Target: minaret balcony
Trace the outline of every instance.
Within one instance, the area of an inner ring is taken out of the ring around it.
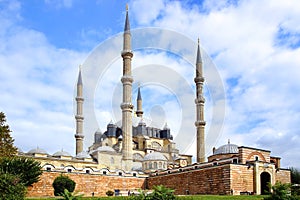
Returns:
[[[79,121],[83,121],[84,119],[85,118],[81,115],[75,115],[75,119]]]
[[[195,122],[195,126],[198,127],[207,125],[205,124],[207,123],[203,120],[199,120]]]
[[[83,139],[84,137],[84,135],[82,134],[76,133],[75,136],[76,139]]]
[[[132,84],[133,80],[134,81],[132,76],[127,75],[123,75],[125,76],[122,76],[121,81],[123,84]]]
[[[132,58],[133,57],[133,53],[132,50],[128,49],[124,49],[121,53],[122,57],[125,58],[123,57],[128,57]]]
[[[203,77],[195,77],[194,80],[195,83],[203,82],[202,83],[205,81],[205,78]]]
[[[195,103],[196,105],[203,104],[205,103],[205,99],[201,94],[201,96],[195,99]]]
[[[123,102],[123,104],[122,102],[120,106],[123,111],[126,110],[132,111],[132,110],[134,106],[132,103],[128,102]]]

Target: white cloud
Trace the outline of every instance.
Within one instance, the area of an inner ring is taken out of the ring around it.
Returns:
[[[295,34],[299,34],[300,5],[298,1],[261,1],[206,1],[201,5],[188,6],[178,1],[164,1],[163,8],[159,7],[161,17],[153,16],[148,18],[148,23],[143,20],[136,18],[138,24],[145,26],[156,26],[175,30],[194,38],[200,35],[201,42],[204,48],[212,55],[222,77],[226,88],[226,120],[224,124],[223,134],[219,141],[218,145],[224,144],[230,137],[232,142],[238,144],[270,149],[275,155],[284,157],[282,162],[284,166],[299,166],[294,156],[298,149],[297,145],[299,133],[298,123],[300,108],[298,102],[300,85],[298,80],[300,76],[298,66],[300,55],[299,47],[289,48],[289,43],[295,42]],[[281,26],[293,38],[284,38],[277,34]],[[134,10],[136,16],[143,14],[144,10]],[[144,2],[136,0],[132,4],[141,4]],[[207,80],[208,85],[213,83]]]

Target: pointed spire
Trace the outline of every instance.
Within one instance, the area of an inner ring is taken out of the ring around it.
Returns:
[[[142,100],[140,89],[140,85],[138,88],[138,91],[137,100]]]
[[[130,26],[128,14],[128,4],[126,4],[126,14],[125,25],[124,32],[130,32]]]
[[[202,61],[200,49],[200,40],[198,37],[198,45],[197,54],[197,58],[196,63],[202,63]]]
[[[82,81],[81,70],[81,64],[79,67],[79,73],[78,78],[77,85],[82,85]]]

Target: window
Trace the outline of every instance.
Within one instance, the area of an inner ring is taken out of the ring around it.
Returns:
[[[136,173],[133,173],[133,176],[136,177]]]
[[[118,176],[122,176],[122,172],[117,173],[120,175]]]
[[[86,173],[89,174],[90,174],[90,170],[86,170]]]
[[[255,156],[255,161],[258,161],[259,159],[259,157],[257,156]]]
[[[102,174],[105,175],[108,173],[105,171],[103,171]]]
[[[157,169],[157,162],[154,162],[154,169]]]
[[[233,159],[233,164],[237,164],[238,163],[238,159],[236,158]]]
[[[149,165],[149,169],[152,169],[152,163],[150,161]]]
[[[72,169],[67,169],[67,172],[70,173],[72,172]]]
[[[47,171],[51,171],[51,167],[47,167],[46,170]]]

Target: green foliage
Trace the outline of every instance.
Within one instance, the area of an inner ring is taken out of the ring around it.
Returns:
[[[20,178],[18,176],[10,174],[0,173],[0,199],[10,200],[23,200],[25,197],[26,192],[26,188],[24,184],[20,182]]]
[[[114,194],[114,192],[110,190],[109,189],[106,193],[107,196],[113,196]]]
[[[33,159],[24,157],[13,157],[11,158],[2,158],[0,161],[0,170],[2,173],[6,173],[14,175],[16,175],[20,178],[20,182],[24,184],[26,186],[31,186],[33,183],[38,182],[39,178],[42,173],[40,165],[41,164]]]
[[[77,193],[74,193],[70,192],[66,189],[63,190],[65,191],[61,194],[59,195],[61,196],[66,200],[80,200],[83,195],[77,195]]]
[[[56,177],[52,185],[54,189],[54,194],[55,196],[59,196],[64,193],[64,191],[66,188],[68,192],[73,192],[75,188],[76,183],[71,179],[67,176],[59,175],[61,176]]]
[[[2,112],[0,112],[0,157],[12,157],[16,155],[17,153],[17,148],[13,145],[14,139],[10,136],[11,131],[6,123],[6,118],[4,113]]]
[[[152,193],[148,194],[144,191],[138,191],[141,193],[137,196],[134,196],[130,199],[137,200],[175,200],[176,198],[174,194],[174,190],[173,190],[162,185],[158,185],[160,186],[154,186],[153,189],[154,189]]]
[[[292,184],[300,184],[300,171],[295,168],[292,167],[290,168],[291,172],[291,180]]]
[[[272,186],[270,185],[271,189],[272,187],[272,192],[269,196],[264,198],[264,200],[295,200],[299,199],[295,196],[291,195],[291,185],[289,184],[283,184],[279,182],[276,182],[276,184]]]

